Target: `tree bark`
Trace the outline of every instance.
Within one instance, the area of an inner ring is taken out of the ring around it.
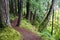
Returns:
[[[26,15],[26,20],[27,18],[30,22],[30,0],[27,0],[26,5],[27,14]]]
[[[11,26],[9,16],[9,0],[0,0],[0,19],[1,23],[0,24],[4,25],[2,26],[0,27],[2,27],[6,25]]]
[[[32,25],[33,23],[33,14],[31,10],[30,15],[30,21]]]
[[[13,0],[9,0],[10,5],[9,3],[10,10],[10,13],[14,13],[13,2]]]
[[[22,12],[23,4],[23,0],[18,0],[18,17],[17,26],[19,26],[21,22],[22,18]]]
[[[53,8],[52,20],[52,24],[51,35],[53,35],[53,31],[54,23],[54,10]]]
[[[33,16],[33,26],[36,20],[37,15],[36,14],[36,9]]]
[[[17,16],[17,0],[15,0],[15,13]]]

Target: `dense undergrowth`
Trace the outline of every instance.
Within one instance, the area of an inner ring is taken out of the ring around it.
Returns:
[[[34,31],[33,25],[32,25],[26,20],[22,20],[21,23],[20,27],[26,29],[31,30],[29,31]]]
[[[26,29],[30,30],[30,31],[35,33],[39,36],[44,40],[55,40],[53,36],[52,37],[48,30],[46,30],[43,32],[41,33],[37,31],[39,30],[36,30],[37,28],[31,24],[31,23],[24,19],[24,20],[21,21],[21,23],[20,27]]]
[[[46,29],[42,32],[38,32],[39,22],[36,21],[34,25],[31,24],[28,20],[24,19],[21,21],[21,23],[20,27],[24,29],[26,29],[37,34],[39,36],[44,40],[58,40],[58,36],[60,36],[56,33],[60,31],[58,31],[53,35],[52,36],[50,32],[52,32],[49,30],[51,30],[50,26],[51,27],[51,25],[47,25],[50,27],[46,27],[48,28]],[[13,18],[15,17],[10,18],[13,20],[15,20]],[[50,24],[50,23],[49,22],[49,24]],[[55,23],[55,25],[56,25],[56,24]],[[54,30],[55,30],[55,29],[54,28]]]
[[[19,32],[18,32],[11,27],[7,27],[3,28],[0,28],[0,40],[22,40],[22,37]]]

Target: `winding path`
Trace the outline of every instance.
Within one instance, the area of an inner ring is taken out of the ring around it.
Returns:
[[[28,30],[21,28],[16,26],[17,22],[17,19],[15,19],[11,24],[13,28],[19,32],[20,32],[20,33],[22,36],[23,40],[41,40],[41,38],[36,34]]]

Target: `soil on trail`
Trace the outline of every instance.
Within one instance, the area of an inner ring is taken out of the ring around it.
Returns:
[[[20,33],[22,36],[23,40],[41,40],[41,38],[36,34],[28,30],[21,28],[16,26],[17,22],[17,19],[14,20],[14,22],[13,20],[11,24],[13,28],[19,32],[20,32]]]

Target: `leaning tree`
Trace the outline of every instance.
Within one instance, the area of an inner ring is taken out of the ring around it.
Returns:
[[[42,21],[40,25],[41,26],[43,27],[40,29],[40,26],[38,30],[41,32],[45,29],[43,28],[46,28],[46,26],[49,21],[50,17],[52,13],[51,13],[53,9],[55,4],[55,0],[52,0],[51,3],[51,5],[47,14]]]

